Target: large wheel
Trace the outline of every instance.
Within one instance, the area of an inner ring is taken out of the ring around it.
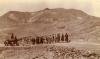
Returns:
[[[5,40],[4,45],[7,46],[9,45],[7,40],[6,42]]]

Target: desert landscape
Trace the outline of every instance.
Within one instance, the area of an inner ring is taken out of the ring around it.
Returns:
[[[55,8],[53,9],[45,8],[45,9],[39,11],[33,12],[26,12],[14,11],[10,11],[1,16],[0,17],[0,59],[100,59],[100,18],[98,17],[92,16],[80,10],[74,9]],[[37,43],[38,38],[42,40],[38,42]],[[14,33],[13,34],[13,35],[10,34]],[[35,40],[36,42],[33,41]],[[53,37],[54,35],[54,39]]]

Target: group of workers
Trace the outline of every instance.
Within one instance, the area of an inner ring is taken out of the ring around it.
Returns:
[[[6,39],[4,42],[5,46],[20,46],[20,42],[25,42],[23,43],[27,44],[31,43],[32,45],[39,44],[48,44],[55,43],[66,42],[66,43],[70,42],[70,38],[69,40],[68,35],[66,32],[65,34],[61,33],[63,34],[59,33],[50,35],[39,36],[33,37],[32,36],[26,37],[17,38],[15,34],[14,36],[13,32],[10,37],[10,39]]]

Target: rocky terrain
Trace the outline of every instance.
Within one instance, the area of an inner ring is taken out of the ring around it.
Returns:
[[[61,48],[61,46],[49,45],[36,45],[38,46],[26,47],[4,47],[0,48],[1,54],[0,55],[0,59],[84,59],[82,58],[87,59],[92,59],[90,58],[96,59],[100,58],[100,56],[97,54],[96,54],[93,52],[86,49],[81,49],[83,48],[79,49],[80,48],[66,47],[62,46]]]
[[[70,9],[59,8],[51,9],[46,8],[46,9],[35,12],[26,12],[14,11],[10,11],[1,16],[0,17],[0,59],[96,59],[100,57],[100,18],[98,17],[93,16],[89,15],[86,13],[80,10]],[[46,44],[42,44],[36,45],[30,46],[32,45],[22,47],[22,46],[11,47],[9,46],[6,47],[3,45],[5,40],[10,38],[9,37],[9,36],[11,33],[15,33],[13,34],[17,36],[17,38],[30,37],[30,36],[34,38],[34,37],[38,36],[42,36],[59,33],[68,33],[68,36],[71,41],[70,43],[64,43]]]
[[[3,40],[4,41],[7,37],[8,35],[9,37],[9,33],[13,33],[17,35],[17,37],[33,36],[42,35],[47,35],[49,34],[67,32],[69,34],[69,38],[75,41],[76,40],[82,40],[87,41],[100,42],[99,38],[100,36],[100,18],[89,15],[84,12],[80,10],[70,9],[58,8],[54,9],[50,9],[46,8],[46,9],[35,12],[24,12],[14,11],[10,11],[5,14],[1,16],[0,17],[0,38],[1,38],[0,40],[1,44]]]

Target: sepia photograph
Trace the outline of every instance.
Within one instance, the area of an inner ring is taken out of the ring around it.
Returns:
[[[0,59],[100,59],[100,6],[100,0],[0,0]]]

